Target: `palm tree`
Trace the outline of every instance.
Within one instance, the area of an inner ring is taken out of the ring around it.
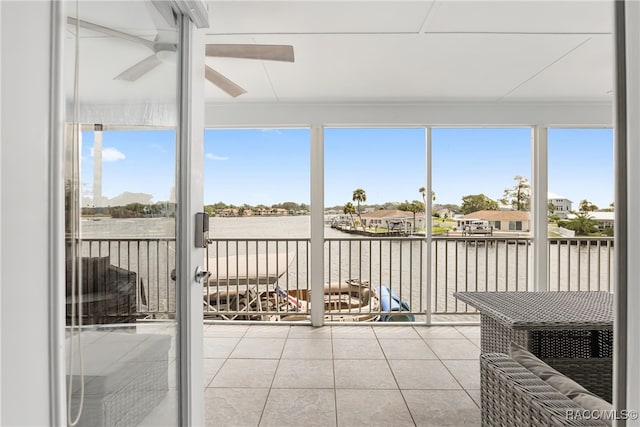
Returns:
[[[577,235],[587,235],[596,231],[597,231],[597,223],[590,217],[588,213],[579,212],[575,214],[575,218],[569,221],[566,227],[575,231]]]
[[[416,215],[419,211],[424,213],[425,209],[425,205],[421,202],[417,200],[413,200],[412,202],[405,201],[398,206],[398,209],[404,211],[412,212],[413,216],[412,231],[412,235],[416,228]],[[426,218],[425,223],[426,225]]]
[[[353,193],[352,200],[356,202],[357,202],[357,214],[359,218],[363,231],[365,231],[364,223],[363,222],[361,216],[360,207],[360,203],[366,201],[366,194],[365,190],[359,188],[353,191]]]
[[[344,214],[348,214],[351,218],[351,222],[352,224],[354,223],[353,218],[353,213],[356,213],[356,209],[352,203],[350,202],[348,202],[344,205],[343,210]]]
[[[423,199],[423,203],[425,204],[426,207],[426,191],[425,187],[420,187],[419,190],[420,194],[421,193]],[[431,192],[432,201],[435,201],[436,199],[435,193],[436,192],[432,191]]]

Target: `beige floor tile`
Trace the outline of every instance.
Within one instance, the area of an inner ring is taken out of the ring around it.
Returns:
[[[379,342],[387,359],[437,359],[437,356],[433,352],[426,344],[423,340],[407,339],[394,339],[380,338]]]
[[[399,339],[397,338],[410,339],[420,339],[420,336],[413,327],[405,325],[403,326],[380,326],[373,329],[378,339],[387,338],[392,338]]]
[[[203,337],[203,353],[205,358],[225,358],[229,356],[239,342],[241,338],[233,337],[225,337],[221,338],[207,337]]]
[[[259,389],[253,389],[213,388],[207,388],[204,395],[205,405],[205,421],[207,427],[257,427],[269,392],[269,388]]]
[[[480,353],[480,349],[467,339],[425,339],[425,341],[428,345],[440,359],[471,359],[478,360]]]
[[[226,359],[218,359],[204,358],[204,386],[207,387],[210,383],[213,378],[217,373],[224,363]]]
[[[257,337],[264,338],[268,337],[281,338],[286,338],[289,332],[290,327],[287,325],[251,325],[245,333],[244,337]]]
[[[248,338],[246,337],[241,339],[230,356],[232,358],[273,359],[279,359],[281,356],[285,341],[285,339],[277,338]]]
[[[334,360],[334,366],[335,384],[336,388],[369,389],[397,389],[398,387],[389,367],[386,360]]]
[[[411,416],[402,396],[398,390],[368,390],[336,390],[336,400],[338,425],[348,427],[397,427],[414,426]]]
[[[466,391],[471,397],[479,408],[481,407],[481,392],[479,389],[473,390],[471,390],[467,389]]]
[[[204,330],[204,368],[206,425],[226,427],[308,425],[330,426],[337,425],[341,427],[376,426],[417,426],[479,425],[479,327],[423,326],[398,325],[377,327],[370,325],[347,326],[341,325],[323,327],[276,325],[228,325],[208,324]],[[153,410],[152,425],[162,426],[169,416],[156,415],[170,412],[171,402],[163,402],[166,409]],[[173,418],[166,425],[175,424]]]
[[[235,337],[239,338],[243,337],[246,332],[249,328],[249,325],[239,325],[211,324],[205,326],[203,333],[204,337]]]
[[[464,389],[480,389],[480,369],[479,360],[442,360],[444,364],[458,381]]]
[[[349,339],[375,339],[376,336],[371,326],[361,326],[341,325],[339,326],[331,326],[332,332],[332,338]]]
[[[461,389],[460,385],[439,360],[390,360],[389,364],[400,389],[418,389],[422,390],[437,389]]]
[[[273,384],[273,388],[303,388],[307,389],[316,388],[334,388],[334,381],[333,360],[290,360],[282,359],[278,366]]]
[[[301,338],[297,339],[288,339],[285,344],[282,356],[282,359],[331,359],[333,356],[332,343],[331,339],[321,338]]]
[[[266,427],[272,426],[277,427],[292,427],[307,426],[330,427],[336,425],[335,395],[334,389],[272,389],[269,394],[260,425]]]
[[[480,410],[473,401],[464,391],[452,390],[403,390],[402,392],[410,411],[417,426],[431,426],[435,427],[456,426],[480,426]]]
[[[466,337],[472,339],[478,339],[481,337],[481,333],[480,326],[456,326],[456,329]]]
[[[295,325],[290,327],[288,337],[289,339],[306,338],[331,338],[332,334],[332,328],[329,326],[320,327],[304,326],[297,326]]]
[[[333,357],[336,359],[384,359],[384,354],[377,339],[355,339],[337,338],[333,337]]]
[[[225,387],[234,388],[266,388],[271,387],[279,360],[259,359],[227,359],[225,363],[214,377],[209,386],[217,388]]]
[[[466,337],[458,331],[455,327],[451,326],[425,326],[421,327],[415,326],[415,330],[422,338],[435,339],[450,339],[452,338],[463,339]]]

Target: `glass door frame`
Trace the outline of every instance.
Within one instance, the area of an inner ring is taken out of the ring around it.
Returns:
[[[178,105],[177,159],[176,182],[178,202],[176,250],[177,358],[178,369],[177,388],[178,392],[177,425],[192,426],[204,425],[203,352],[202,289],[194,274],[196,266],[203,265],[203,249],[195,248],[195,212],[202,211],[203,201],[204,108],[204,32],[199,29],[208,27],[208,12],[204,0],[172,0],[165,3],[177,14],[179,30],[178,69],[176,100]],[[65,210],[64,187],[64,118],[65,104],[63,63],[64,59],[64,35],[66,22],[62,2],[53,1],[51,8],[51,137],[54,145],[50,153],[52,202],[55,207],[51,222],[51,246],[55,255],[50,260],[50,274],[57,286],[52,286],[49,296],[51,310],[49,314],[50,406],[50,419],[53,425],[67,425],[66,413],[65,298],[64,254],[65,240],[64,226]]]
[[[204,257],[204,249],[195,247],[195,214],[203,210],[204,202],[203,162],[204,156],[204,80],[203,76],[204,62],[204,33],[195,29],[199,19],[193,15],[193,10],[182,0],[178,3],[183,12],[178,19],[180,29],[179,34],[178,107],[178,143],[176,183],[178,199],[176,253],[176,302],[178,329],[176,345],[178,346],[177,362],[179,367],[177,384],[179,397],[178,419],[179,425],[190,426],[204,425],[204,390],[202,386],[204,371],[203,346],[203,300],[201,283],[196,278],[196,269],[202,266]]]

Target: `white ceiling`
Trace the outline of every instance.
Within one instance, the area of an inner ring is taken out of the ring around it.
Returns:
[[[233,99],[207,83],[206,98],[209,102],[280,102],[285,101],[360,102],[399,101],[422,102],[469,100],[493,102],[518,101],[608,101],[612,99],[613,75],[612,2],[608,1],[356,1],[240,1],[210,1],[210,27],[207,31],[206,43],[247,43],[290,44],[294,46],[296,59],[294,64],[263,61],[207,58],[207,63],[246,89],[248,93]]]
[[[346,104],[479,102],[497,105],[526,102],[611,104],[613,97],[613,2],[604,0],[464,1],[449,0],[389,1],[209,1],[210,28],[206,29],[206,43],[245,43],[290,44],[295,48],[295,63],[207,57],[206,63],[248,91],[234,99],[208,82],[204,83],[207,106],[279,105],[337,103]],[[113,77],[151,53],[145,46],[81,29],[81,93],[95,101],[107,103],[123,96],[133,102],[143,94],[153,93],[158,100],[175,95],[175,87],[167,83],[176,69],[164,63],[135,82],[115,81]],[[148,2],[129,1],[125,2],[80,2],[80,16],[84,19],[152,40],[157,31]],[[67,49],[67,64],[73,64],[73,49]],[[72,70],[66,71],[68,89],[72,87]],[[75,32],[68,26],[68,39]]]

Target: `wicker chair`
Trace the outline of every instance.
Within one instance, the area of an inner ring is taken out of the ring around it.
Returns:
[[[480,356],[482,425],[486,427],[502,426],[506,427],[545,426],[604,426],[611,425],[601,420],[580,418],[587,413],[575,402],[562,394],[505,354],[499,353],[487,353]]]

